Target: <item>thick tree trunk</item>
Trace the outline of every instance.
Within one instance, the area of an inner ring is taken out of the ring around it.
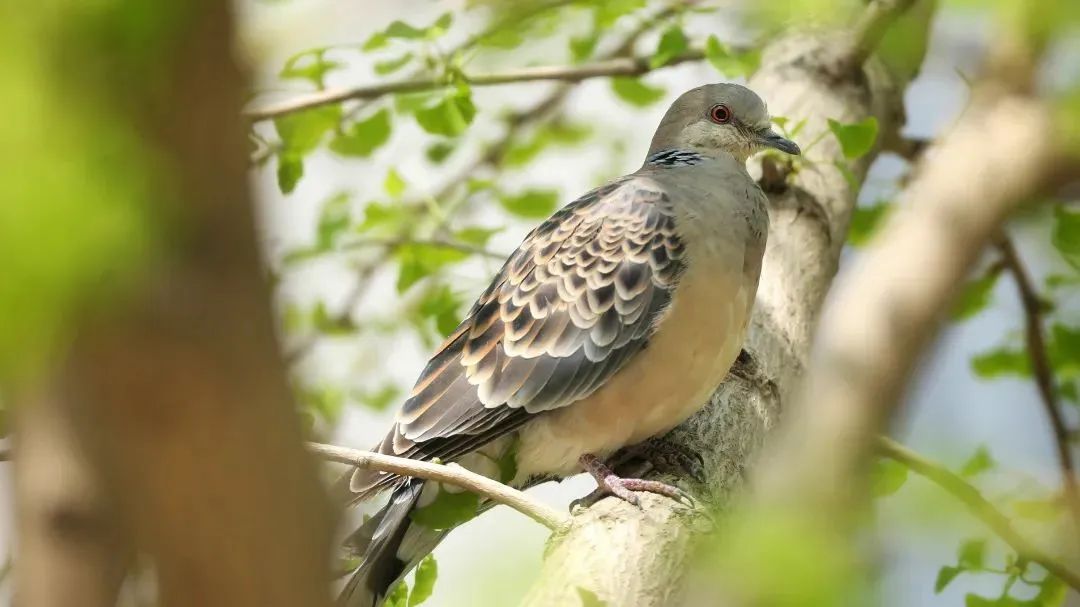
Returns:
[[[524,602],[531,606],[579,604],[579,587],[593,592],[610,607],[656,607],[682,604],[691,556],[698,540],[713,528],[706,512],[725,507],[743,484],[744,472],[792,393],[804,367],[816,318],[835,272],[859,189],[836,165],[844,162],[860,183],[877,152],[853,161],[845,160],[837,140],[828,134],[828,119],[849,123],[876,116],[883,134],[892,132],[903,120],[902,93],[916,69],[888,69],[875,59],[857,73],[843,68],[851,48],[842,32],[793,33],[767,46],[760,69],[749,84],[769,103],[772,115],[789,118],[788,126],[807,121],[798,138],[803,142],[817,141],[805,154],[803,166],[789,178],[787,188],[770,187],[771,229],[748,347],[753,362],[733,372],[703,410],[667,436],[672,443],[702,456],[706,476],[702,485],[662,474],[655,477],[682,485],[701,501],[698,508],[690,509],[665,498],[645,495],[640,509],[614,499],[606,499],[573,517],[571,529],[551,541],[540,578]],[[931,12],[928,5],[910,16],[918,32],[925,33]],[[913,56],[921,62],[923,36],[915,38]]]

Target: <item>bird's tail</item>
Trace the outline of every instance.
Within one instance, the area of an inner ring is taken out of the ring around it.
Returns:
[[[343,607],[380,607],[390,590],[425,556],[431,552],[447,532],[435,530],[413,523],[409,515],[416,506],[424,486],[424,480],[412,479],[394,489],[387,504],[345,540],[345,546],[361,559],[361,564],[353,573],[338,597],[338,606]]]

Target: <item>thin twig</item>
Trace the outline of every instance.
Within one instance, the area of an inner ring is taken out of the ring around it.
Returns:
[[[877,48],[889,27],[897,19],[914,4],[916,0],[872,0],[862,12],[852,27],[853,32],[850,50],[845,63],[852,68],[861,67]]]
[[[520,491],[509,486],[454,464],[445,465],[392,456],[320,443],[309,443],[309,450],[328,460],[357,467],[452,484],[498,503],[511,507],[553,531],[563,530],[570,523],[568,516]]]
[[[407,245],[417,245],[448,249],[497,260],[505,260],[508,255],[461,241],[441,237],[419,238],[400,237],[402,238],[364,238],[347,242],[340,246],[340,250],[352,250],[373,247],[385,247],[389,249],[395,249]]]
[[[648,57],[618,58],[575,66],[540,66],[462,77],[473,86],[487,86],[536,81],[559,81],[575,83],[591,78],[617,76],[638,76],[660,68],[651,68]],[[300,111],[355,99],[371,99],[394,93],[414,92],[448,87],[454,84],[443,77],[423,77],[393,82],[389,82],[316,92],[279,103],[247,111],[244,116],[252,121],[265,120]],[[691,51],[670,60],[664,67],[702,59],[704,55],[699,51]]]
[[[974,516],[982,521],[1023,559],[1039,564],[1056,577],[1074,589],[1080,592],[1080,574],[1071,570],[1059,561],[1034,545],[1015,530],[1011,521],[981,494],[978,489],[939,463],[930,460],[896,442],[884,437],[879,437],[877,443],[879,453],[905,466],[935,483],[963,503]]]
[[[1080,534],[1080,492],[1077,485],[1076,471],[1069,444],[1069,432],[1062,414],[1052,367],[1049,360],[1043,320],[1043,306],[1032,280],[1011,239],[1003,233],[996,244],[1004,262],[1014,279],[1025,315],[1025,333],[1026,347],[1035,381],[1045,410],[1053,431],[1058,461],[1062,476],[1067,505],[1071,515],[1075,534]]]

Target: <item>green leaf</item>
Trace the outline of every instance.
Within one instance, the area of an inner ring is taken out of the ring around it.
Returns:
[[[960,475],[968,478],[973,477],[993,469],[996,467],[997,463],[992,457],[989,451],[984,445],[980,445],[973,454],[962,466],[960,470]]]
[[[278,135],[281,139],[283,149],[296,155],[301,156],[305,155],[316,148],[327,134],[339,125],[342,114],[340,105],[334,104],[310,109],[277,117],[273,122]]]
[[[961,568],[950,566],[943,566],[939,571],[934,586],[934,590],[937,595],[942,592],[958,574],[962,572]]]
[[[756,49],[740,53],[736,53],[718,39],[714,34],[706,40],[705,51],[706,58],[715,69],[723,75],[730,78],[741,77],[748,77],[756,71],[760,63],[760,51]]]
[[[515,195],[505,195],[500,197],[501,204],[509,212],[520,217],[534,219],[547,217],[555,210],[558,200],[558,194],[557,190],[541,189],[530,189]]]
[[[374,70],[377,75],[388,75],[398,70],[408,64],[414,57],[413,53],[408,52],[398,57],[390,59],[377,61],[374,65]]]
[[[423,558],[417,567],[412,591],[409,596],[408,607],[416,607],[426,601],[432,595],[435,583],[438,575],[437,564],[433,556],[430,554]]]
[[[471,519],[476,515],[479,499],[477,495],[467,491],[451,492],[441,487],[434,500],[428,504],[412,511],[409,515],[413,521],[430,529],[439,530],[452,528]]]
[[[307,387],[300,390],[300,400],[309,410],[326,421],[332,423],[336,421],[339,417],[344,405],[344,396],[340,390],[334,388],[324,387],[315,388]]]
[[[1027,519],[1047,523],[1057,521],[1060,517],[1061,513],[1061,509],[1055,500],[1036,500],[1020,500],[1014,501],[1011,505],[1013,510],[1017,516]]]
[[[356,231],[365,234],[397,235],[414,221],[413,215],[405,206],[393,204],[389,205],[376,202],[369,202],[364,209],[364,221],[358,225]]]
[[[1002,347],[978,354],[971,359],[972,369],[979,378],[989,379],[1007,376],[1030,377],[1031,373],[1029,358],[1024,351],[1012,349],[1008,347]]]
[[[399,581],[394,587],[387,596],[384,602],[384,607],[407,607],[408,595],[408,588],[404,581]]]
[[[584,125],[577,125],[564,122],[555,122],[537,129],[529,139],[516,143],[509,148],[503,158],[504,165],[508,167],[518,167],[526,165],[550,145],[574,145],[582,142],[589,136],[591,129]]]
[[[856,207],[852,216],[848,234],[848,242],[854,247],[861,247],[870,241],[892,209],[892,203],[881,201],[874,204]]]
[[[348,228],[351,222],[351,198],[348,192],[341,192],[323,202],[317,226],[316,241],[316,249],[324,251],[334,248],[338,239]]]
[[[417,110],[414,115],[419,125],[426,131],[433,134],[448,136],[457,136],[464,132],[472,121],[476,111],[469,94],[463,94],[456,92],[445,97],[437,104]]]
[[[623,16],[645,7],[646,4],[645,0],[605,0],[601,2],[594,2],[594,20],[595,24],[598,29],[605,29],[614,24],[617,19]]]
[[[391,39],[414,39],[423,38],[426,34],[425,30],[416,28],[400,20],[394,20],[383,32],[386,38]]]
[[[397,248],[397,256],[400,266],[397,287],[399,293],[403,292],[420,280],[433,274],[446,265],[458,262],[467,258],[468,254],[457,250],[430,244],[407,243]]]
[[[430,290],[420,304],[418,310],[423,317],[434,319],[438,331],[444,337],[450,335],[458,326],[460,319],[459,310],[462,304],[460,300],[447,285],[441,285],[437,288]]]
[[[479,247],[486,247],[492,236],[502,231],[502,228],[487,228],[476,226],[470,226],[459,230],[454,233],[454,239],[458,241]]]
[[[640,78],[632,77],[614,77],[611,82],[614,93],[621,99],[634,106],[645,107],[660,101],[665,95],[665,89],[647,85]]]
[[[871,116],[857,123],[846,124],[830,119],[828,123],[831,131],[840,143],[844,156],[849,159],[859,158],[870,152],[873,147],[878,135],[878,123],[875,117]]]
[[[1001,271],[992,269],[983,276],[967,283],[960,293],[952,310],[952,319],[959,321],[966,320],[973,317],[986,308],[990,302],[993,290]]]
[[[457,147],[450,142],[444,141],[437,141],[426,148],[425,155],[430,162],[437,164],[441,164]]]
[[[1075,328],[1056,322],[1050,329],[1049,357],[1056,375],[1063,381],[1068,381],[1080,377],[1080,327]]]
[[[293,191],[304,173],[303,157],[290,153],[282,153],[278,155],[277,176],[277,180],[280,191],[284,194],[288,194]]]
[[[519,444],[515,439],[498,459],[497,464],[499,471],[499,478],[500,482],[507,483],[511,482],[517,475],[518,468],[517,463],[517,456]]]
[[[365,53],[383,48],[388,44],[388,37],[382,32],[376,32],[370,36],[361,48]]]
[[[401,93],[394,95],[394,108],[396,112],[403,114],[413,114],[417,111],[433,104],[436,99],[441,99],[442,94],[429,91],[421,91],[410,93]]]
[[[384,189],[391,198],[397,199],[403,194],[407,187],[406,183],[396,169],[390,168],[384,180]]]
[[[325,86],[325,75],[332,70],[340,68],[344,64],[325,59],[325,49],[315,49],[301,52],[289,58],[279,73],[279,77],[283,79],[299,79],[308,80],[321,89]]]
[[[572,62],[579,63],[591,57],[597,45],[599,38],[599,33],[595,30],[584,36],[571,37],[569,41],[569,47],[571,54]]]
[[[982,570],[984,566],[986,547],[986,541],[982,539],[972,539],[962,543],[958,551],[958,566],[963,569],[975,571]]]
[[[596,593],[582,587],[577,587],[577,591],[581,601],[581,607],[606,607],[606,603],[597,597]]]
[[[688,47],[688,41],[682,29],[676,25],[672,25],[664,31],[658,43],[657,50],[651,58],[649,64],[653,70],[666,64],[686,51]]]
[[[908,477],[908,468],[892,460],[886,459],[878,459],[874,464],[871,474],[871,493],[877,497],[884,497],[896,493],[904,484]]]
[[[353,123],[345,132],[334,137],[329,146],[332,151],[342,156],[351,157],[366,157],[389,140],[391,132],[391,121],[389,109],[383,108],[368,118]]]
[[[1067,589],[1064,583],[1058,578],[1052,575],[1046,575],[1039,584],[1040,590],[1034,601],[1040,607],[1059,607],[1064,604],[1066,596]]]
[[[375,411],[385,411],[401,397],[401,391],[400,387],[392,383],[387,383],[376,389],[364,391],[358,391],[353,395],[366,407]]]

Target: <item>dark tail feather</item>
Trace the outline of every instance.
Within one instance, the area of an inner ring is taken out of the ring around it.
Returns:
[[[378,607],[382,604],[388,592],[425,556],[432,551],[446,533],[434,530],[412,523],[409,515],[420,497],[424,484],[422,480],[412,479],[394,490],[387,505],[370,518],[345,540],[346,548],[362,558],[360,565],[343,588],[337,600],[339,607]]]

